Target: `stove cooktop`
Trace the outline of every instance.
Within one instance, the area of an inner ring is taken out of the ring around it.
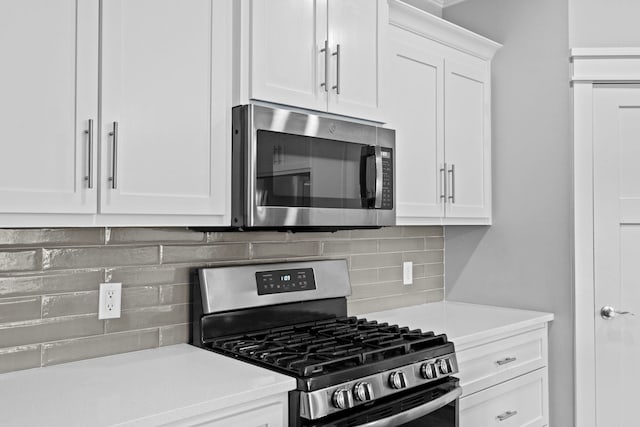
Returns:
[[[453,353],[453,344],[447,341],[446,335],[436,335],[432,332],[424,332],[355,317],[341,317],[332,319],[305,323],[230,336],[219,337],[204,345],[210,349],[248,361],[301,379],[306,385],[305,389],[314,389],[340,381],[344,381],[424,359],[437,357],[446,354]]]

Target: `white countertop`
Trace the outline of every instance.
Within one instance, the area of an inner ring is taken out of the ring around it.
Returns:
[[[446,332],[448,339],[454,342],[456,349],[460,349],[476,341],[481,341],[488,338],[542,325],[553,320],[554,316],[550,313],[492,306],[480,305],[447,301],[439,302],[372,313],[368,313],[364,316],[371,320],[382,321],[425,331],[432,331],[437,334]]]
[[[125,424],[146,425],[158,425],[159,421],[167,422],[247,402],[296,389],[296,379],[185,344],[171,346],[9,373],[0,375],[0,426],[99,426]]]

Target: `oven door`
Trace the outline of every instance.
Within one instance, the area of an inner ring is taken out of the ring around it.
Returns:
[[[459,412],[458,405],[458,400],[462,393],[456,378],[451,377],[444,382],[435,386],[431,385],[424,386],[418,390],[411,390],[399,396],[395,396],[389,400],[380,399],[364,409],[356,408],[344,414],[336,414],[340,417],[328,417],[323,420],[316,420],[315,423],[301,424],[305,426],[322,427],[394,427],[398,426],[413,427],[458,427]]]
[[[395,212],[393,204],[393,131],[367,125],[274,108],[251,105],[242,107],[245,117],[245,133],[241,139],[245,152],[245,227],[255,228],[292,227],[373,227],[395,224]]]

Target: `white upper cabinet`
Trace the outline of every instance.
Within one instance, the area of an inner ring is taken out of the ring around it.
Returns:
[[[229,115],[224,97],[226,82],[217,73],[225,55],[216,56],[214,41],[224,21],[212,12],[213,0],[104,0],[103,5],[101,91],[102,95],[101,154],[101,213],[146,214],[223,215],[225,207],[225,147],[230,137],[225,119]]]
[[[251,97],[254,99],[292,105],[315,110],[327,110],[327,95],[321,85],[325,80],[324,55],[324,44],[327,39],[327,0],[304,1],[298,0],[253,0],[251,4],[251,45],[252,49],[251,68]]]
[[[232,58],[232,34],[233,0],[8,0],[0,2],[0,48],[3,63],[0,69],[0,120],[3,132],[0,161],[0,227],[26,226],[131,225],[229,225]]]
[[[491,224],[491,114],[490,61],[500,45],[441,19],[396,0],[389,0],[389,41],[385,67],[386,79],[384,103],[389,126],[396,130],[397,171],[396,176],[397,200],[397,224],[404,225],[443,224],[448,225]]]
[[[97,78],[98,62],[98,0],[8,0],[0,2],[0,51],[2,55],[0,73],[0,212],[23,214],[62,213],[94,213],[96,209],[95,155],[98,102]]]
[[[445,113],[446,157],[449,193],[446,205],[446,217],[451,218],[491,218],[491,164],[490,137],[490,76],[485,62],[474,58],[466,58],[466,63],[457,63],[453,60],[448,60],[445,69]]]
[[[241,102],[256,100],[378,121],[383,119],[380,112],[381,63],[383,37],[387,20],[387,6],[385,0],[245,0],[242,4],[241,24],[245,41],[243,45],[243,76]]]
[[[398,77],[390,83],[386,100],[391,108],[388,112],[389,127],[396,129],[396,209],[398,216],[402,216],[405,220],[417,223],[430,218],[439,218],[444,216],[444,142],[444,59],[424,48],[420,37],[392,27],[389,32],[391,46],[389,62],[389,75]]]

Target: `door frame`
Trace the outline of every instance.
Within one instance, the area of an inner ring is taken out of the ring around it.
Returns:
[[[593,154],[593,96],[596,85],[600,83],[640,83],[640,48],[574,48],[569,51],[572,66],[573,144],[573,227],[572,231],[573,247],[573,268],[574,294],[573,303],[574,325],[574,367],[575,425],[583,427],[596,427],[596,391],[595,374],[596,370],[595,349],[595,313],[594,241]]]

